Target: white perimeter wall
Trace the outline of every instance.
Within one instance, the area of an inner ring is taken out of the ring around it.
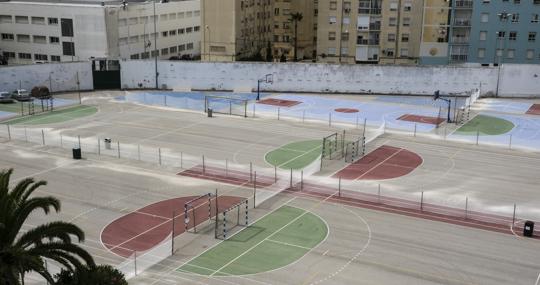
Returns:
[[[80,90],[93,90],[93,82],[90,62],[75,62],[71,63],[45,64],[0,67],[0,91],[12,91],[19,88],[30,90],[35,86],[42,85],[49,87],[53,92],[62,91],[72,91],[77,90],[77,72],[80,80]]]
[[[483,94],[496,89],[497,81],[497,68],[443,67],[417,67],[366,65],[294,64],[274,63],[205,63],[164,61],[159,63],[159,86],[166,84],[168,88],[181,90],[192,89],[241,90],[257,89],[257,80],[270,72],[274,76],[274,85],[261,84],[261,89],[270,91],[295,92],[363,93],[406,94],[432,94],[436,90],[441,90],[444,94],[455,93],[463,93],[481,87]],[[147,88],[155,88],[155,79],[153,61],[122,61],[122,88],[136,88],[140,82]]]
[[[514,64],[510,65],[504,64],[500,72],[499,93],[505,97],[540,97],[540,65],[526,64]]]

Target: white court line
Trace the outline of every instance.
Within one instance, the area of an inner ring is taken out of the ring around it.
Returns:
[[[539,272],[538,278],[536,280],[535,285],[539,285],[540,281],[540,274]]]
[[[288,243],[275,240],[271,239],[267,239],[267,241],[274,243],[280,244],[292,247],[295,247],[307,250],[311,250],[311,248],[306,247],[298,245]]]
[[[371,168],[367,171],[362,174],[353,180],[357,180],[363,177],[376,168],[383,164],[387,161],[392,158],[398,154],[405,149],[401,148],[399,150],[376,165]]]
[[[17,178],[12,180],[12,182],[16,182],[30,177],[34,177],[38,175],[53,171],[57,169],[62,168],[65,166],[66,166],[77,163],[79,161],[69,161],[65,163],[58,166],[41,171],[25,176]]]
[[[231,277],[243,279],[253,282],[259,283],[262,284],[270,285],[270,283],[253,279],[240,275],[236,275],[225,272],[219,272],[221,273],[227,275],[223,277]],[[206,275],[203,275],[196,273],[180,269],[179,270],[181,271],[178,271],[188,275],[194,275],[202,277],[206,277],[211,278]],[[213,269],[192,264],[188,264],[184,266],[188,266],[203,269],[211,272],[215,270]],[[221,280],[219,281],[224,281],[226,280],[218,279],[214,277],[214,278],[211,279]]]
[[[219,272],[252,250],[258,246],[265,241],[269,239],[276,234],[308,213],[313,209],[319,206],[338,193],[338,190],[331,195],[323,200],[322,200],[308,210],[304,210],[304,212],[300,215],[286,224],[276,231],[244,252],[224,265],[209,276],[212,276]]]
[[[299,158],[316,150],[320,148],[322,148],[322,146],[318,146],[314,148],[309,150],[308,151],[289,160],[277,166],[279,168],[283,167],[282,166]]]

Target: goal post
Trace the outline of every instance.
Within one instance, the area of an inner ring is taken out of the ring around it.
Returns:
[[[232,232],[235,228],[240,227],[247,227],[249,224],[249,199],[245,199],[240,202],[219,213],[216,215],[215,238],[225,240],[230,237]]]
[[[197,231],[197,226],[207,221],[211,221],[212,217],[212,201],[215,197],[210,193],[208,193],[192,199],[184,204],[184,222],[185,232],[189,232],[191,229],[195,234]]]
[[[247,107],[249,100],[245,99],[222,96],[210,95],[205,95],[204,104],[204,111],[208,113],[208,109],[212,109],[213,113],[232,115],[238,116],[247,117]]]

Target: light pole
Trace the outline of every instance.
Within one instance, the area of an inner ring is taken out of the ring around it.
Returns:
[[[158,89],[158,79],[159,75],[158,68],[158,62],[157,43],[157,32],[156,21],[157,23],[156,14],[156,1],[158,0],[154,0],[153,3],[153,7],[154,27],[154,46],[155,66],[155,84],[156,82],[155,88]]]
[[[498,70],[497,77],[496,92],[495,94],[496,98],[499,94],[500,75],[501,69],[502,60],[504,56],[504,49],[506,37],[506,31],[498,31],[497,34],[496,41],[497,41],[495,49],[495,55],[497,58],[497,64]],[[502,13],[497,14],[501,22],[507,22],[508,20],[512,15],[512,14],[506,12],[502,12]],[[501,56],[497,55],[497,52],[501,46],[501,35],[502,37],[502,41]],[[502,32],[502,35],[499,33]]]

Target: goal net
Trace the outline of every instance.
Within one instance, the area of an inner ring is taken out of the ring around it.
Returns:
[[[249,206],[248,199],[244,200],[217,214],[216,218],[215,231],[215,238],[225,240],[229,238],[235,230],[239,227],[245,227],[249,225]]]
[[[247,110],[248,100],[246,99],[235,98],[223,96],[205,95],[205,113],[210,109],[215,113],[247,117]]]

